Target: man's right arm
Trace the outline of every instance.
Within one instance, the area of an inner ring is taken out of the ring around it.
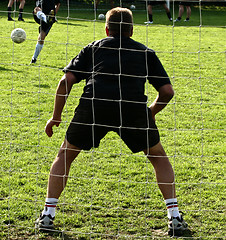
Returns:
[[[55,9],[56,15],[60,7],[60,3],[57,3],[55,6]]]
[[[54,125],[58,127],[61,122],[61,115],[66,102],[67,98],[69,95],[73,85],[74,84],[78,81],[77,80],[75,76],[72,72],[67,72],[61,79],[59,82],[56,92],[55,99],[53,115],[54,116],[50,119],[49,119],[46,125],[45,130],[46,133],[50,138],[53,134],[53,127]]]

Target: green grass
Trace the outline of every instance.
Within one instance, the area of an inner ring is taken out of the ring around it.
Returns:
[[[74,86],[63,114],[63,122],[50,140],[44,133],[45,122],[51,117],[55,90],[62,75],[62,69],[79,51],[82,47],[92,41],[105,37],[103,22],[89,21],[94,18],[90,10],[75,10],[71,12],[68,24],[65,18],[67,14],[64,4],[59,13],[59,23],[55,24],[46,40],[45,45],[35,66],[29,65],[35,46],[38,33],[38,25],[34,23],[31,15],[24,15],[26,23],[6,21],[5,2],[0,4],[0,34],[1,44],[0,67],[1,84],[0,89],[0,120],[0,239],[146,239],[168,239],[166,212],[164,202],[156,184],[153,168],[142,153],[132,154],[116,134],[110,133],[103,139],[99,148],[88,152],[82,152],[73,164],[67,186],[61,197],[55,221],[57,231],[52,234],[40,233],[35,230],[34,223],[43,207],[50,166],[64,138],[64,134],[84,86],[84,82]],[[133,38],[147,45],[155,50],[172,80],[176,95],[167,108],[156,117],[161,136],[161,140],[175,170],[177,191],[180,208],[184,213],[190,230],[183,239],[225,239],[225,234],[225,112],[225,43],[226,35],[224,18],[225,8],[206,7],[202,10],[203,24],[200,28],[199,10],[193,7],[191,22],[172,25],[167,19],[164,12],[157,9],[155,13],[155,24],[148,27],[143,25],[147,14],[141,9],[134,12],[135,25]],[[22,27],[28,33],[26,42],[18,45],[11,43],[10,34],[15,27]],[[147,93],[151,104],[156,95],[152,87],[147,85]],[[31,12],[33,7],[27,4],[25,12]],[[89,19],[80,21],[76,18]]]

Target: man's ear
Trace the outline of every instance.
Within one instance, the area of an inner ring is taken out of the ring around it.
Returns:
[[[106,35],[109,36],[109,29],[106,27],[105,26]]]
[[[132,37],[133,33],[133,27],[131,28],[130,37]]]

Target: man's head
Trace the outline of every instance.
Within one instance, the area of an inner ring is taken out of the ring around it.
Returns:
[[[132,36],[133,32],[133,18],[132,13],[129,9],[125,8],[117,7],[108,11],[106,15],[106,30],[107,36],[121,36],[128,37]]]

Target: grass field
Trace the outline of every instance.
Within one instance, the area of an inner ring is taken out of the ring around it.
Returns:
[[[56,231],[50,234],[38,232],[34,227],[34,222],[43,208],[49,171],[50,166],[64,138],[64,134],[83,89],[84,81],[73,88],[63,115],[63,122],[50,140],[44,133],[45,124],[52,114],[55,90],[62,75],[62,69],[80,50],[85,45],[92,41],[105,37],[104,22],[94,21],[92,10],[70,8],[70,18],[66,19],[67,13],[66,5],[62,5],[58,15],[59,22],[52,27],[36,65],[29,65],[35,47],[38,34],[38,26],[33,20],[31,13],[33,6],[26,5],[24,17],[26,22],[8,22],[6,10],[7,1],[0,1],[0,38],[1,42],[0,69],[1,84],[0,89],[0,211],[0,239],[170,239],[167,235],[167,222],[165,205],[157,186],[152,166],[142,153],[132,154],[116,134],[110,133],[103,139],[99,148],[86,152],[82,152],[73,164],[67,186],[60,199],[55,221]],[[141,7],[134,12],[134,39],[147,45],[156,51],[171,79],[175,92],[175,96],[169,105],[156,118],[163,145],[175,170],[176,185],[180,207],[189,226],[189,230],[182,239],[225,239],[225,123],[225,84],[226,68],[225,45],[226,34],[225,27],[226,8],[208,6],[201,10],[202,21],[200,25],[200,9],[192,6],[191,22],[175,24],[169,22],[161,8],[154,10],[154,24],[148,27],[142,23],[146,20],[146,13]],[[27,41],[21,44],[13,44],[10,38],[11,31],[19,26],[27,32]],[[152,87],[147,85],[146,92],[151,103],[157,94]],[[179,8],[175,8],[175,17]],[[99,12],[106,11],[100,8]]]

